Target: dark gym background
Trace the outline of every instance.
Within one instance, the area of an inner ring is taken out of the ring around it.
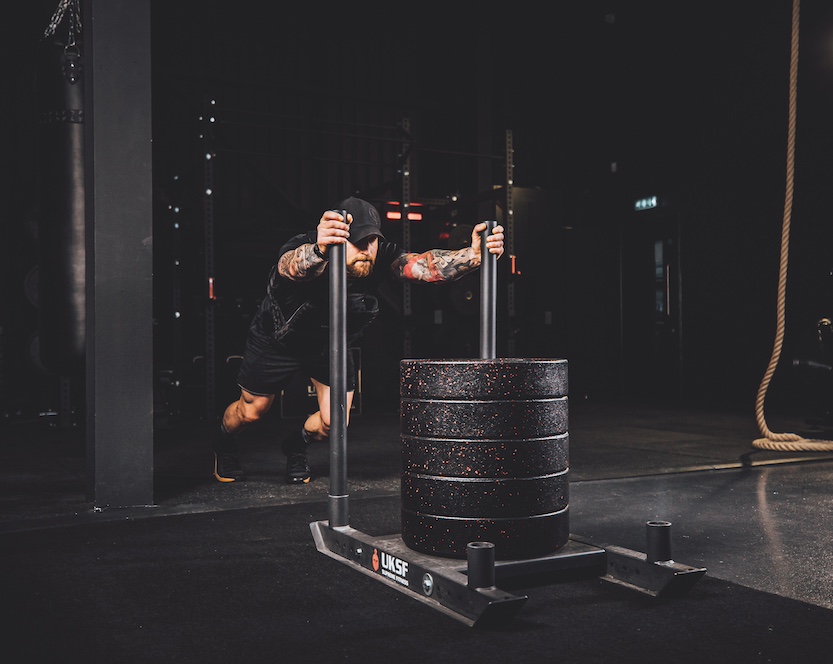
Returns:
[[[692,469],[655,430],[702,434],[712,446],[757,438],[753,403],[773,348],[786,163],[791,2],[608,0],[500,5],[347,5],[151,0],[153,179],[153,407],[156,453],[155,497],[161,512],[200,520],[192,532],[208,580],[217,558],[239,561],[248,551],[216,549],[213,528],[245,528],[243,549],[261,537],[258,507],[287,501],[282,523],[296,524],[282,545],[293,570],[310,564],[305,523],[322,515],[314,489],[288,497],[274,468],[233,496],[221,493],[202,464],[206,431],[235,393],[236,362],[278,248],[290,235],[314,227],[322,211],[355,193],[394,215],[405,193],[423,217],[419,221],[384,220],[386,237],[417,250],[457,246],[483,218],[505,220],[509,160],[514,231],[499,266],[498,356],[566,358],[569,362],[571,415],[576,491],[588,507],[607,508],[605,481]],[[6,530],[28,532],[8,553],[18,564],[35,554],[45,568],[76,570],[67,589],[86,588],[87,543],[110,535],[73,529],[65,550],[29,524],[45,516],[88,516],[95,510],[83,493],[84,376],[64,376],[44,366],[39,353],[39,230],[37,68],[39,41],[58,0],[21,0],[6,7],[2,149],[0,260],[0,430],[6,454],[32,457],[8,466]],[[832,391],[829,353],[817,323],[833,314],[832,154],[833,9],[826,0],[802,1],[796,167],[784,350],[767,398],[767,413],[829,438]],[[440,287],[385,290],[382,317],[357,352],[363,373],[356,438],[395,439],[400,357],[477,357],[478,278]],[[613,662],[646,616],[682,644],[659,651],[682,658],[705,640],[701,625],[729,644],[740,633],[765,637],[769,605],[717,569],[729,587],[710,585],[688,605],[688,632],[675,608],[625,610],[593,593],[571,597],[577,624],[563,655]],[[396,462],[372,457],[350,466],[370,499],[392,500],[377,512],[357,501],[358,520],[395,529]],[[235,566],[231,577],[250,595],[229,594],[230,625],[258,643],[242,618],[258,585]],[[828,609],[786,606],[769,593],[794,634],[829,621]],[[306,405],[300,381],[274,409],[270,427],[294,426]],[[54,609],[46,625],[68,624],[41,642],[39,653],[93,633]],[[551,654],[538,629],[562,618],[533,613],[522,655]],[[282,592],[308,598],[300,613],[320,611],[309,573],[295,575]],[[50,573],[14,587],[35,605],[57,587]],[[598,636],[598,621],[619,624],[627,612],[621,640],[586,649]],[[250,465],[279,463],[274,447],[251,440]],[[393,627],[414,652],[424,646],[405,613]],[[209,629],[211,612],[167,616],[164,620]],[[309,619],[287,610],[273,619],[307,634]],[[447,654],[461,636],[442,625],[434,629]],[[810,492],[795,500],[825,506],[821,479]],[[201,607],[200,593],[218,592],[208,581],[179,604]],[[115,535],[140,558],[143,534]],[[736,645],[737,661],[753,661],[758,642]],[[731,449],[731,466],[747,473],[749,456]],[[641,440],[617,451],[616,427]],[[702,468],[722,468],[725,458],[712,447]],[[652,661],[649,641],[624,661]],[[517,650],[516,634],[502,635],[499,653]],[[33,618],[20,633],[35,643],[41,636]],[[493,656],[493,649],[466,641],[472,655]],[[230,641],[210,654],[240,655]],[[123,641],[99,651],[124,657]],[[138,581],[127,590],[151,604]],[[634,500],[629,483],[615,500]],[[362,640],[341,650],[358,657]],[[794,635],[785,642],[797,648],[809,643]],[[728,594],[744,608],[719,604]],[[799,657],[785,647],[765,653]],[[690,414],[719,413],[709,421]]]
[[[503,186],[506,131],[514,142],[516,275],[509,274],[510,259],[501,262],[501,283],[514,285],[515,315],[508,321],[505,297],[499,303],[501,352],[525,356],[565,357],[571,361],[571,394],[596,398],[634,393],[750,408],[772,346],[785,169],[790,3],[704,3],[689,11],[661,2],[564,3],[546,22],[521,6],[492,16],[449,7],[398,19],[384,11],[334,9],[326,18],[296,6],[273,11],[258,2],[229,8],[211,3],[152,3],[155,371],[160,408],[203,411],[205,312],[211,307],[216,321],[217,391],[229,382],[225,358],[240,353],[245,329],[279,244],[290,234],[313,226],[320,212],[352,192],[364,195],[383,207],[401,196],[397,175],[403,117],[411,123],[411,201],[427,201],[424,221],[411,223],[412,248],[420,250],[457,241],[476,220],[501,214],[501,196],[488,191]],[[5,107],[8,176],[5,180],[2,411],[5,417],[29,417],[59,408],[54,378],[39,365],[36,349],[37,198],[35,194],[33,56],[53,2],[16,6],[15,38],[19,46]],[[813,359],[815,322],[831,312],[827,179],[829,175],[829,11],[823,3],[807,1],[803,8],[797,168],[785,364],[772,389],[772,404],[819,410],[818,388],[793,379],[789,366],[796,357]],[[411,318],[402,317],[401,294],[392,290],[373,353],[363,354],[364,406],[395,409],[395,371],[405,327],[414,334],[413,356],[473,356],[477,348],[469,283],[446,289],[416,289]],[[213,153],[215,301],[209,301],[205,274],[204,153]],[[672,260],[670,316],[654,320],[654,242],[665,242],[665,263]],[[635,212],[635,201],[656,196],[657,208]],[[401,240],[401,222],[389,221],[385,231]]]

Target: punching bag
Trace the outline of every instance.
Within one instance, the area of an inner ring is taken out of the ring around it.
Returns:
[[[42,365],[49,370],[63,376],[73,376],[83,371],[85,350],[85,229],[84,140],[82,51],[75,34],[79,27],[77,0],[62,3],[68,10],[63,18],[69,23],[69,37],[63,41],[53,34],[44,36],[40,43],[37,73],[38,126],[38,189],[40,205],[38,234],[39,256],[39,346]]]

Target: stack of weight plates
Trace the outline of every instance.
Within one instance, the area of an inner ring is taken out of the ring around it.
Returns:
[[[400,412],[402,455],[402,539],[409,548],[426,554],[464,559],[468,542],[493,542],[497,560],[526,559],[551,554],[569,541],[568,494],[569,446],[568,433],[567,360],[550,359],[497,359],[467,360],[403,360],[400,365]]]

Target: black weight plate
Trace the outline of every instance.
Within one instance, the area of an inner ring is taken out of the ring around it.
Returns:
[[[401,435],[434,438],[483,440],[490,439],[538,438],[558,435],[568,431],[568,408],[567,397],[519,401],[449,401],[400,399],[400,415]]]
[[[518,359],[499,358],[493,359],[458,360],[401,360],[400,365],[400,396],[407,398],[469,400],[495,400],[550,398],[566,396],[568,392],[567,361],[562,359]]]
[[[465,558],[467,543],[477,541],[495,543],[495,559],[500,560],[518,560],[548,555],[563,547],[569,539],[569,507],[561,512],[541,517],[510,519],[461,519],[423,515],[402,509],[402,534],[405,545],[414,550],[431,555],[452,558]]]
[[[511,478],[491,479],[452,478],[403,474],[401,482],[402,508],[419,514],[437,516],[452,516],[460,518],[508,518],[538,516],[559,511],[568,506],[568,470],[557,474],[521,479]]]
[[[565,433],[551,437],[536,439],[487,440],[478,441],[418,438],[401,435],[403,472],[451,477],[526,477],[550,474],[567,469],[569,464],[569,435]]]

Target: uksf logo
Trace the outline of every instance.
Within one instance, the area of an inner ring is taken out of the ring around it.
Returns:
[[[374,549],[372,560],[372,564],[374,571],[379,572],[385,577],[405,586],[410,586],[407,578],[408,568],[408,562],[391,555],[384,551],[379,552],[378,549]]]

